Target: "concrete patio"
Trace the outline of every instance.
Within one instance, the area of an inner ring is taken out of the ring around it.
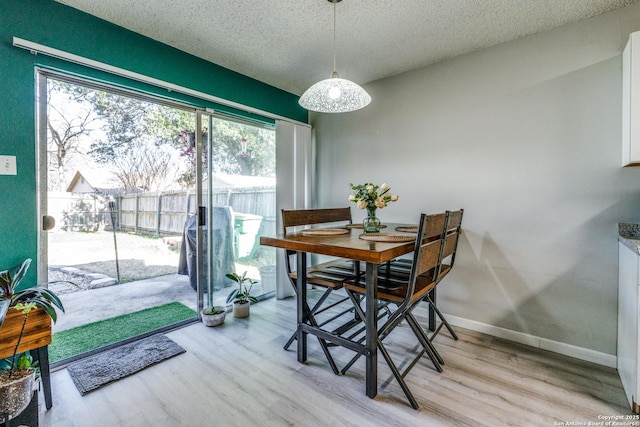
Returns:
[[[195,310],[197,302],[197,293],[191,287],[188,276],[176,274],[172,274],[153,278],[67,293],[63,293],[59,295],[65,307],[65,313],[60,314],[56,323],[53,328],[54,333],[89,323],[173,302],[180,302]],[[214,305],[224,305],[228,293],[234,288],[230,287],[221,290],[214,293]],[[262,285],[258,284],[253,287],[252,294],[259,295],[263,293]],[[207,296],[205,293],[204,298],[205,306],[207,301]],[[55,290],[54,285],[50,287]]]

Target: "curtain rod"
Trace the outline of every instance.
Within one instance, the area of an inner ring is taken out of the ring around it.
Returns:
[[[238,103],[199,91],[191,89],[148,76],[84,57],[51,47],[19,38],[14,36],[13,41],[13,46],[28,50],[33,54],[42,54],[102,71],[159,87],[169,91],[191,96],[220,104],[250,113],[259,115],[276,120],[281,120],[304,126],[311,127],[309,124]]]

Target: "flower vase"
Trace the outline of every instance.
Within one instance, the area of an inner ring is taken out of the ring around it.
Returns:
[[[363,226],[364,232],[369,233],[380,232],[381,220],[375,216],[376,210],[375,208],[367,208],[367,217],[363,221]]]

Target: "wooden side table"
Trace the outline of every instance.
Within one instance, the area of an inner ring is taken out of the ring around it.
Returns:
[[[52,407],[52,399],[50,377],[50,371],[48,351],[48,346],[51,342],[52,332],[51,319],[45,311],[40,308],[30,313],[18,351],[20,353],[31,350],[33,358],[39,362],[45,400],[45,405],[47,410]],[[0,359],[11,357],[19,337],[23,321],[23,314],[11,308],[10,308],[4,320],[0,333]]]

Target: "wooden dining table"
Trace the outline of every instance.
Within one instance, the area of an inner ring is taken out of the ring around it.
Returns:
[[[377,347],[378,336],[377,319],[378,315],[377,296],[378,266],[413,251],[415,246],[415,240],[396,242],[381,242],[360,239],[362,228],[350,228],[348,233],[335,235],[304,235],[301,231],[271,236],[263,236],[259,239],[261,245],[296,251],[297,271],[297,358],[301,364],[307,361],[307,335],[311,334],[364,355],[366,359],[365,378],[366,395],[372,398],[377,395]],[[366,284],[365,297],[365,343],[363,344],[344,338],[321,328],[311,325],[308,314],[304,308],[307,306],[307,296],[306,277],[308,253],[338,257],[366,263],[364,272]],[[410,225],[388,223],[380,232],[397,234],[396,227]]]

